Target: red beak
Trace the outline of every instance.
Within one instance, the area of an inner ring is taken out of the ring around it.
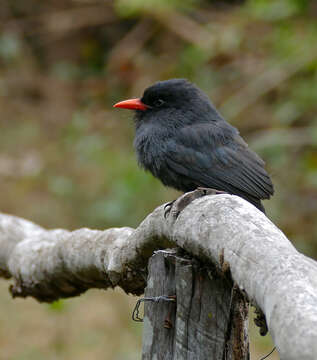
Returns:
[[[115,104],[113,107],[118,108],[130,109],[135,110],[145,110],[149,107],[147,105],[142,102],[139,98],[134,98],[136,99],[131,99],[122,101]]]

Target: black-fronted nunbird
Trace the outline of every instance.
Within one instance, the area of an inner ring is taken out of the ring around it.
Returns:
[[[139,164],[145,169],[149,171],[165,185],[184,192],[192,191],[199,187],[209,188],[240,196],[264,212],[261,200],[270,198],[274,191],[271,180],[264,167],[264,162],[256,153],[249,149],[246,143],[239,134],[239,131],[224,120],[204,93],[196,86],[184,79],[173,79],[165,81],[158,82],[146,89],[142,97],[118,102],[114,107],[130,109],[135,110],[135,124],[136,130],[134,144]]]

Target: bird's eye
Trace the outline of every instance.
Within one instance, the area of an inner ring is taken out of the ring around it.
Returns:
[[[154,101],[154,105],[155,107],[159,107],[163,105],[165,103],[164,100],[160,99],[158,99]]]

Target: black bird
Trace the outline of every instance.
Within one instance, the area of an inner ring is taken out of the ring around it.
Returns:
[[[133,99],[122,101],[113,106],[117,107],[135,110],[135,122],[136,130],[134,144],[140,166],[149,171],[165,185],[184,192],[192,191],[199,187],[211,188],[231,194],[238,195],[251,203],[265,213],[265,211],[260,199],[269,199],[274,192],[271,180],[264,168],[265,163],[256,153],[249,149],[246,143],[239,134],[239,131],[224,120],[204,93],[196,86],[184,79],[172,79],[158,82],[146,89],[141,99]]]

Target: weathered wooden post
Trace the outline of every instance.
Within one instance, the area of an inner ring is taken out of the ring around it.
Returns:
[[[249,360],[248,319],[248,304],[244,296],[233,283],[230,277],[223,274],[214,267],[200,264],[194,259],[175,249],[156,252],[150,260],[147,286],[145,292],[145,298],[153,297],[160,301],[145,301],[143,344],[143,360],[155,359],[160,360],[190,359],[201,360],[207,359],[224,360],[230,359]],[[175,302],[165,301],[159,296],[175,297]]]

